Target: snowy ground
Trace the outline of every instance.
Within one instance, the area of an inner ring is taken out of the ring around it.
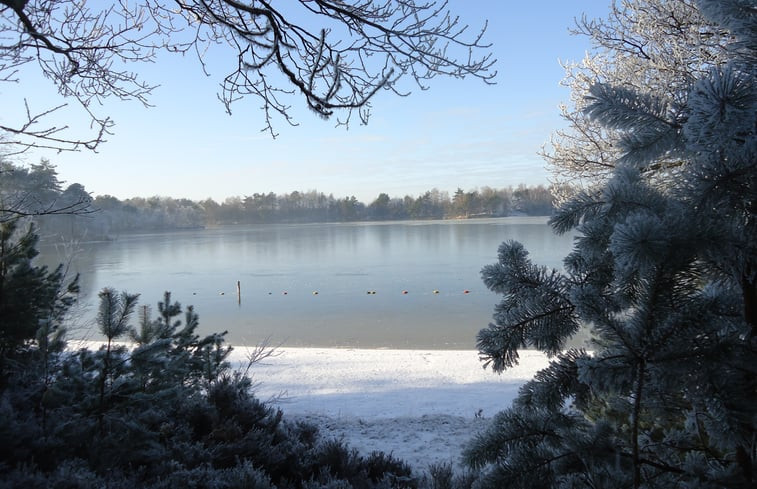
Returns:
[[[521,384],[532,377],[537,370],[547,365],[546,357],[537,352],[522,352],[520,365],[500,376],[483,369],[476,351],[441,351],[290,348],[280,348],[276,356],[266,358],[251,369],[254,380],[260,383],[256,392],[261,399],[273,398],[288,418],[307,419],[317,424],[325,435],[345,440],[350,446],[366,454],[376,450],[387,452],[410,463],[415,470],[425,470],[431,463],[450,462],[457,465],[462,446],[489,422],[490,417],[509,405]],[[233,353],[235,360],[244,359],[247,349],[238,346]]]

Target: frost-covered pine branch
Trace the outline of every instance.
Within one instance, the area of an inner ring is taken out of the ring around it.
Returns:
[[[582,30],[607,52],[590,63],[591,70],[572,74],[580,115],[573,118],[575,130],[549,158],[564,174],[588,183],[561,205],[551,222],[557,232],[577,232],[574,249],[565,260],[565,273],[550,272],[527,261],[527,252],[517,243],[504,243],[498,264],[484,268],[484,280],[492,290],[504,295],[491,324],[478,335],[482,358],[502,370],[517,362],[518,348],[537,348],[555,356],[547,368],[523,386],[513,405],[497,417],[489,430],[474,440],[465,454],[470,464],[485,469],[481,487],[753,487],[757,479],[757,149],[757,66],[755,58],[757,10],[752,2],[739,0],[649,1],[616,3],[608,21],[581,21]],[[573,334],[568,324],[592,329],[592,343],[586,348],[559,352]],[[557,304],[571,304],[570,321],[549,314]]]

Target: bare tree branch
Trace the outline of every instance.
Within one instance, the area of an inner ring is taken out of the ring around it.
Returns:
[[[45,160],[29,169],[12,164],[4,157],[0,155],[0,223],[26,218],[37,218],[42,216],[59,215],[85,216],[99,211],[92,206],[92,199],[82,186],[74,184],[62,191],[55,167]]]
[[[153,0],[93,2],[78,0],[0,0],[0,82],[21,82],[21,67],[33,66],[54,84],[63,98],[75,101],[91,120],[91,135],[83,138],[68,136],[74,128],[42,123],[65,104],[32,112],[27,105],[24,121],[0,126],[9,153],[20,153],[32,148],[53,148],[61,151],[96,150],[114,124],[108,116],[96,114],[92,108],[106,99],[135,100],[147,106],[154,86],[142,80],[132,66],[145,62],[156,62],[159,52],[194,53],[207,74],[206,56],[210,49],[220,47],[234,66],[222,79],[219,97],[229,114],[234,103],[249,96],[262,100],[264,130],[275,136],[274,117],[296,126],[292,113],[292,98],[304,97],[304,104],[323,119],[336,116],[338,124],[349,124],[354,112],[364,125],[370,117],[370,100],[383,88],[405,96],[410,89],[400,84],[405,78],[421,89],[427,88],[427,82],[438,75],[459,78],[471,76],[492,84],[495,76],[490,46],[483,41],[486,24],[475,34],[449,11],[447,1],[379,0],[303,0],[287,2],[285,12],[268,0]]]
[[[0,201],[0,223],[13,220],[24,217],[36,217],[46,215],[75,215],[79,216],[99,212],[98,210],[91,207],[91,202],[87,200],[82,200],[72,203],[60,204],[57,202],[50,203],[34,210],[26,210],[27,208],[24,201],[16,202],[7,207]]]

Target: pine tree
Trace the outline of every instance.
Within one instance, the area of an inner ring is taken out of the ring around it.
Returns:
[[[156,320],[151,319],[149,307],[145,306],[140,310],[140,329],[132,328],[128,334],[137,346],[132,353],[131,360],[140,373],[164,390],[168,386],[203,386],[206,390],[230,368],[226,359],[232,350],[232,346],[224,345],[226,332],[211,334],[201,338],[196,331],[199,326],[199,317],[191,305],[184,310],[179,302],[172,302],[171,292],[165,291],[164,300],[158,303],[158,316]],[[184,321],[177,319],[183,313]]]
[[[36,249],[38,238],[32,225],[22,234],[18,232],[19,219],[11,219],[0,223],[0,362],[5,363],[5,359],[12,356],[28,343],[41,342],[50,347],[48,340],[63,333],[62,322],[67,311],[73,305],[78,289],[78,276],[66,283],[63,265],[50,272],[46,266],[35,266],[32,261],[38,253]],[[37,332],[44,329],[39,338]]]
[[[710,18],[702,33],[716,25],[729,39],[720,58],[701,60],[698,79],[671,84],[672,90],[650,89],[598,80],[582,93],[584,114],[605,129],[606,144],[618,151],[610,176],[577,193],[562,205],[550,222],[557,232],[577,231],[574,249],[564,262],[564,273],[532,264],[520,243],[508,242],[500,246],[498,263],[484,268],[482,274],[487,287],[504,296],[489,327],[479,332],[478,343],[482,358],[498,372],[517,364],[519,348],[537,348],[554,357],[549,366],[523,387],[511,408],[497,415],[489,430],[474,440],[465,453],[470,464],[486,468],[481,487],[754,487],[757,477],[757,136],[757,10],[750,0],[700,0],[698,14]],[[588,349],[566,348],[567,341],[583,326],[592,328],[593,340]]]

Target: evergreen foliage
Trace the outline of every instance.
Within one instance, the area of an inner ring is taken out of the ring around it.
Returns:
[[[710,18],[689,29],[702,33],[701,54],[693,80],[681,76],[664,88],[654,86],[660,72],[652,52],[657,34],[649,27],[670,22],[676,12],[693,8],[689,2],[649,0],[623,6],[639,15],[626,32],[616,34],[627,50],[614,46],[617,64],[629,63],[628,56],[647,71],[626,80],[600,76],[580,93],[584,115],[602,126],[606,143],[615,153],[610,174],[595,175],[594,183],[565,202],[550,221],[557,232],[577,231],[574,249],[564,260],[564,272],[535,266],[519,243],[507,242],[500,247],[498,263],[482,270],[486,286],[504,296],[489,327],[480,332],[478,345],[482,359],[499,372],[517,363],[518,348],[536,348],[552,356],[551,365],[522,387],[513,406],[497,416],[489,429],[470,443],[464,455],[471,466],[484,468],[478,487],[629,487],[752,488],[757,481],[757,179],[757,10],[751,1],[700,0],[688,19]],[[581,325],[593,331],[590,347],[563,349]],[[643,24],[650,12],[670,16]],[[632,44],[629,31],[650,41]],[[709,32],[722,33],[715,51]],[[574,157],[583,150],[562,153]],[[649,84],[636,84],[646,75]]]
[[[62,324],[65,313],[73,303],[78,289],[77,277],[65,284],[64,269],[62,265],[50,272],[45,266],[37,267],[32,264],[32,260],[38,253],[36,249],[38,238],[34,231],[34,227],[30,225],[25,233],[21,234],[17,228],[21,222],[17,219],[0,222],[0,375],[3,375],[4,360],[9,359],[30,343],[47,344],[49,336],[63,333]],[[37,333],[45,331],[43,337],[37,337]]]

